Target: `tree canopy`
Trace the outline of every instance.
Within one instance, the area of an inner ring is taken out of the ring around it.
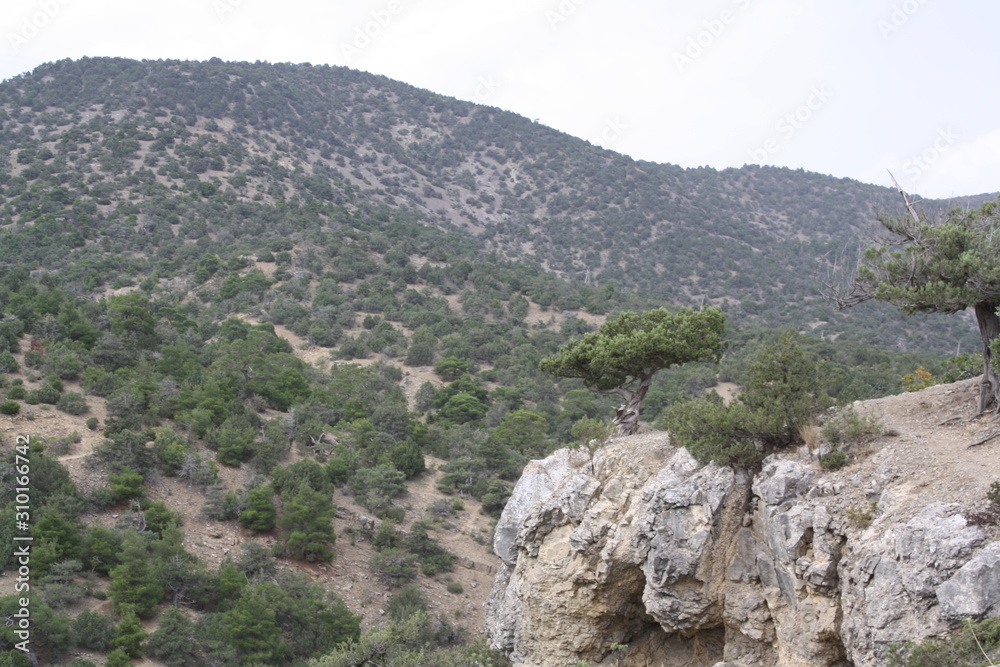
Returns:
[[[956,313],[970,308],[974,309],[983,344],[984,375],[980,388],[978,411],[982,412],[992,405],[1000,409],[1000,380],[992,363],[991,345],[1000,335],[1000,318],[997,314],[1000,297],[1000,210],[997,200],[971,210],[955,209],[942,218],[930,221],[921,220],[912,209],[910,216],[897,218],[883,217],[878,220],[891,235],[866,249],[849,292],[837,296],[842,309],[870,299],[891,303],[906,313]]]
[[[544,360],[540,364],[541,370],[563,377],[580,378],[591,391],[618,394],[624,402],[617,410],[614,422],[619,426],[619,435],[631,435],[638,429],[639,409],[654,375],[659,370],[694,361],[717,359],[723,349],[722,336],[726,318],[719,308],[711,307],[701,310],[682,309],[673,314],[664,308],[637,313],[627,311],[604,323],[599,329],[563,346],[557,355]]]

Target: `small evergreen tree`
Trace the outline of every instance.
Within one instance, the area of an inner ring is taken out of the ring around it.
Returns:
[[[275,527],[277,512],[273,500],[273,491],[270,485],[262,485],[251,490],[248,494],[248,507],[239,516],[239,521],[244,527],[257,532],[269,531]]]
[[[642,313],[624,312],[616,318],[605,322],[597,332],[585,334],[582,339],[567,343],[557,355],[541,362],[540,369],[561,377],[578,378],[593,392],[617,394],[624,402],[616,412],[615,422],[619,427],[619,435],[631,435],[637,431],[642,402],[651,385],[653,377],[659,370],[694,361],[717,359],[723,349],[722,334],[726,319],[719,308],[710,307],[700,311],[685,309],[672,313],[663,308]]]
[[[201,664],[196,642],[194,638],[195,624],[179,609],[175,607],[170,607],[160,616],[156,630],[149,636],[146,646],[146,653],[172,667],[187,667]]]

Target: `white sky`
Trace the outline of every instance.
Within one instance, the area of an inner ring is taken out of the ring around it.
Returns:
[[[499,2],[435,0],[5,0],[0,27],[0,78],[6,79],[55,59],[97,56],[328,63],[374,72],[443,94],[507,109],[635,158],[686,166],[739,167],[746,163],[774,164],[889,186],[888,168],[907,190],[932,198],[1000,191],[1000,3],[993,0],[615,0],[503,0]]]

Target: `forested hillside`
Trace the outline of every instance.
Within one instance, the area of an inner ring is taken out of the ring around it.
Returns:
[[[33,568],[35,647],[49,664],[66,664],[81,647],[120,665],[143,652],[165,664],[305,664],[377,624],[380,609],[432,664],[463,664],[473,653],[488,661],[468,611],[487,591],[464,590],[455,564],[489,562],[488,532],[527,460],[601,435],[611,402],[537,370],[540,360],[620,310],[717,303],[727,315],[729,350],[720,365],[694,364],[660,374],[646,399],[642,418],[654,422],[668,402],[686,399],[722,382],[741,383],[748,353],[783,326],[800,330],[810,358],[823,360],[829,393],[843,401],[894,393],[919,365],[939,376],[958,377],[966,364],[945,362],[943,353],[976,346],[969,323],[941,318],[902,320],[892,309],[868,306],[836,314],[821,293],[831,265],[854,250],[876,207],[897,207],[895,192],[843,179],[767,167],[717,171],[636,162],[503,111],[462,102],[340,67],[83,59],[50,64],[0,85],[0,406],[5,458],[0,464],[0,562],[13,563],[16,435],[31,440]],[[215,531],[241,541],[226,552],[200,549]],[[143,644],[138,619],[155,619],[153,638]],[[445,543],[473,554],[458,559]],[[351,567],[350,582],[335,579]]]

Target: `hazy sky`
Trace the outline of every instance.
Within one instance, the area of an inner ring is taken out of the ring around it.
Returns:
[[[500,2],[429,0],[4,0],[0,50],[0,79],[15,76],[48,61],[85,56],[239,60],[343,65],[383,75],[443,94],[507,109],[635,158],[686,166],[739,167],[746,163],[782,165],[889,186],[888,168],[909,191],[933,198],[1000,190],[1000,39],[1000,3],[993,0],[701,0],[504,0]]]

